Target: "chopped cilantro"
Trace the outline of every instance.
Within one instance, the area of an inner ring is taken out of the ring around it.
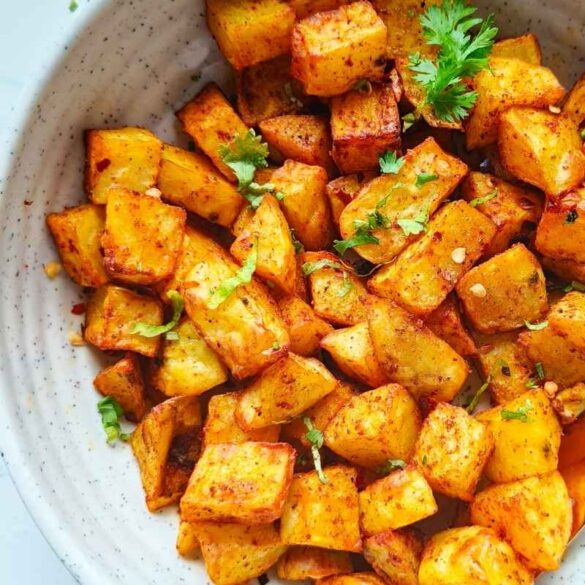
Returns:
[[[530,400],[526,399],[522,405],[515,410],[502,409],[501,414],[502,420],[510,421],[511,420],[518,420],[525,423],[529,422],[529,418],[528,413],[534,408]]]
[[[397,220],[397,224],[401,227],[405,235],[417,235],[428,230],[429,212],[428,207],[421,211],[418,215],[411,219],[401,219]]]
[[[290,233],[295,252],[297,255],[303,252],[304,248],[303,244],[300,242],[296,236],[295,230],[292,228],[290,228]]]
[[[481,398],[489,386],[491,382],[491,376],[490,375],[482,385],[473,397],[466,409],[469,414],[473,414],[478,405]]]
[[[340,255],[344,255],[346,251],[352,248],[363,245],[370,244],[379,244],[379,239],[375,236],[369,233],[365,232],[366,233],[356,233],[350,238],[342,240],[334,240],[334,248]]]
[[[490,201],[499,195],[497,190],[493,190],[493,191],[489,193],[484,196],[475,198],[470,201],[469,205],[474,208],[480,205],[482,205]]]
[[[534,378],[531,378],[525,383],[525,387],[529,389],[534,389],[539,388],[539,384],[538,383]]]
[[[545,329],[548,325],[548,321],[546,320],[539,323],[532,323],[529,321],[525,320],[524,323],[527,329],[531,330],[532,331],[539,331]]]
[[[386,151],[379,159],[379,164],[381,172],[385,174],[397,174],[405,163],[405,157],[398,157],[395,152],[391,151]]]
[[[103,428],[106,434],[107,442],[112,443],[118,439],[126,441],[130,438],[130,434],[122,433],[119,421],[119,419],[123,414],[123,410],[117,401],[110,396],[107,396],[98,402],[97,407],[98,412],[101,416],[101,420]]]
[[[308,276],[314,272],[320,270],[324,268],[331,268],[335,270],[344,270],[343,266],[338,262],[326,259],[322,259],[314,262],[305,262],[302,267],[302,271],[304,276]]]
[[[324,440],[323,433],[313,425],[313,424],[309,416],[304,416],[303,421],[308,432],[304,435],[311,445],[311,451],[316,472],[321,483],[325,484],[329,483],[327,478],[322,469],[321,460],[319,449],[323,446]]]
[[[424,172],[419,174],[418,173],[415,184],[416,187],[420,187],[426,184],[427,183],[437,180],[439,178],[438,175]]]
[[[76,11],[79,7],[79,5],[77,1],[75,0],[71,0],[68,7],[70,12],[72,13]]]
[[[535,370],[539,379],[544,381],[545,377],[545,373],[543,364],[541,362],[537,362],[536,364],[535,362]]]
[[[335,295],[342,298],[346,296],[355,288],[352,282],[349,277],[349,274],[346,272],[344,272],[344,278],[341,286]]]
[[[391,459],[387,461],[387,462],[376,469],[377,473],[386,475],[397,469],[403,469],[407,466],[406,462],[400,459]]]
[[[585,284],[581,283],[577,281],[573,281],[563,288],[564,292],[570,292],[574,290],[577,291],[581,292],[585,292]]]
[[[402,118],[402,129],[404,133],[409,129],[420,119],[420,115],[416,112],[410,112],[412,113],[405,114]]]
[[[167,298],[171,301],[173,312],[171,320],[166,324],[158,326],[149,324],[142,322],[136,323],[130,333],[138,334],[144,337],[150,338],[165,334],[167,339],[173,339],[173,336],[169,337],[169,333],[178,323],[184,308],[184,301],[180,294],[175,290],[171,290],[167,292]]]

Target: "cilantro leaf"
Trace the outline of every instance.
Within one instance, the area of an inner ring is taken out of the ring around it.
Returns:
[[[355,288],[352,282],[349,277],[349,274],[346,272],[344,272],[344,278],[341,286],[335,295],[341,298],[346,296]]]
[[[584,141],[585,139],[585,126],[582,130],[581,128],[580,135],[580,136]]]
[[[334,240],[334,248],[339,255],[343,255],[350,249],[359,246],[369,244],[379,244],[379,239],[371,234],[366,232],[367,233],[356,233],[350,238],[342,240]]]
[[[574,290],[577,291],[581,292],[585,292],[585,284],[581,283],[577,281],[573,281],[567,285],[564,289],[563,288],[564,292],[570,292]]]
[[[338,262],[326,259],[322,259],[314,262],[305,262],[302,267],[302,271],[304,276],[308,276],[314,272],[320,270],[324,268],[331,268],[337,270],[343,270],[343,266]]]
[[[531,378],[525,383],[525,387],[529,389],[535,389],[539,387],[539,385],[537,381],[532,378]]]
[[[417,235],[428,230],[429,211],[428,207],[420,212],[414,219],[401,219],[397,220],[397,224],[401,227],[405,235]]]
[[[539,331],[545,329],[548,325],[548,321],[546,320],[539,323],[532,323],[529,321],[525,320],[524,323],[527,329],[531,330],[532,331]]]
[[[482,205],[497,197],[498,193],[497,189],[492,191],[484,196],[483,196],[475,198],[470,201],[469,200],[469,205],[474,208],[480,205]]]
[[[72,13],[76,11],[79,7],[79,5],[77,1],[75,0],[70,0],[69,7],[68,7],[70,12]]]
[[[473,414],[481,398],[489,386],[491,382],[491,375],[486,380],[478,390],[466,408],[466,409],[469,414]]]
[[[518,420],[525,423],[529,422],[529,418],[528,413],[533,409],[533,405],[529,399],[526,399],[524,403],[515,410],[502,409],[501,416],[502,420],[508,421],[513,420]]]
[[[321,460],[319,449],[323,446],[324,442],[323,433],[313,425],[313,424],[309,416],[304,416],[302,420],[308,432],[304,435],[311,445],[311,451],[315,469],[319,479],[322,484],[328,484],[329,482],[322,469]]]
[[[167,339],[172,339],[173,335],[169,337],[169,334],[173,328],[177,325],[184,308],[184,301],[180,294],[175,290],[171,290],[167,292],[167,298],[171,301],[173,312],[171,320],[166,324],[158,326],[149,324],[142,322],[136,323],[130,333],[138,334],[144,337],[150,338],[160,336],[158,335],[167,334]]]
[[[386,475],[398,469],[404,469],[407,465],[406,461],[399,459],[391,459],[387,461],[387,462],[376,469],[377,473],[380,474]]]
[[[392,151],[386,151],[379,159],[379,163],[381,172],[385,174],[397,174],[405,163],[405,157],[397,157],[396,153]]]
[[[98,402],[97,409],[100,415],[103,428],[106,434],[107,442],[111,444],[118,439],[126,441],[130,438],[130,434],[122,433],[119,421],[119,419],[123,414],[123,410],[117,401],[110,396],[107,396]]]
[[[417,112],[410,112],[412,113],[405,114],[402,118],[402,131],[405,132],[415,124],[420,118],[420,114]]]
[[[545,373],[543,364],[541,362],[537,362],[536,364],[535,362],[535,370],[539,379],[544,381],[545,377]]]
[[[296,236],[295,230],[292,228],[290,228],[290,233],[295,252],[297,255],[303,252],[304,248],[303,244],[298,239]]]
[[[426,183],[434,181],[438,179],[438,175],[430,173],[423,172],[418,174],[416,180],[415,185],[416,187],[420,187],[426,184]]]

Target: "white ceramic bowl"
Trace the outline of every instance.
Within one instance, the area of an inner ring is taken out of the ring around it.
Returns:
[[[97,397],[90,384],[101,359],[89,347],[73,348],[68,343],[68,331],[78,330],[82,319],[71,314],[70,307],[81,299],[81,292],[63,275],[48,281],[42,266],[57,257],[44,225],[45,213],[82,202],[83,129],[124,124],[148,126],[164,139],[184,145],[172,112],[211,78],[227,86],[230,75],[204,25],[202,1],[194,0],[79,0],[80,7],[73,15],[67,11],[68,1],[23,0],[1,3],[0,12],[4,28],[0,41],[0,127],[3,131],[0,154],[0,286],[0,393],[3,417],[0,426],[0,443],[13,477],[33,517],[73,574],[85,585],[158,585],[162,582],[202,584],[209,582],[201,564],[184,562],[177,557],[174,546],[178,518],[174,510],[153,515],[146,512],[136,466],[126,446],[107,447],[96,410]],[[505,0],[490,3],[504,35],[534,30],[542,41],[546,60],[568,85],[585,67],[585,3],[581,0]],[[540,583],[582,585],[585,572],[585,537],[572,547],[560,573],[542,577]]]

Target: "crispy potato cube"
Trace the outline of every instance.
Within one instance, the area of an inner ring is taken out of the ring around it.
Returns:
[[[333,327],[328,323],[316,315],[311,306],[296,296],[290,296],[282,299],[278,303],[282,318],[288,330],[290,339],[290,351],[296,354],[307,357],[315,355],[319,350],[321,340],[333,331]]]
[[[363,186],[375,177],[374,172],[368,172],[364,173],[358,173],[339,177],[329,182],[326,187],[326,193],[329,199],[333,220],[336,226],[339,227],[339,219],[344,208],[356,197]]]
[[[127,418],[135,422],[141,421],[146,412],[146,404],[144,396],[144,382],[138,359],[134,354],[128,353],[125,357],[100,372],[94,379],[93,383],[95,388],[104,396],[110,396],[121,406]]]
[[[180,110],[176,114],[185,132],[190,135],[201,149],[228,180],[235,182],[235,176],[232,170],[224,163],[220,153],[222,147],[230,145],[236,137],[243,136],[248,132],[248,128],[234,110],[231,105],[216,84],[210,83],[196,96]],[[238,4],[225,0],[231,5],[237,6]],[[222,4],[224,0],[219,0]]]
[[[464,359],[460,356],[444,341],[432,333],[421,321],[390,301],[369,296],[366,302],[369,329],[376,357],[390,380],[403,385],[418,400],[435,402],[452,400],[463,386],[469,373],[469,369]]]
[[[477,209],[487,216],[496,225],[496,233],[484,255],[489,257],[502,252],[509,248],[513,241],[530,228],[537,224],[542,214],[542,204],[541,199],[534,191],[508,183],[492,175],[476,172],[471,172],[462,185],[462,193],[465,200],[475,205]]]
[[[572,260],[553,258],[543,256],[541,259],[541,263],[544,268],[549,271],[560,277],[561,279],[569,281],[585,282],[585,263],[579,263]]]
[[[164,199],[175,205],[178,205],[212,222],[228,228],[232,225],[243,206],[245,201],[232,184],[223,177],[203,155],[165,144],[163,150],[158,186]]]
[[[521,36],[503,39],[495,43],[492,49],[491,56],[494,57],[510,59],[516,59],[536,66],[541,65],[542,56],[539,42],[536,36],[530,32]]]
[[[404,250],[393,263],[383,267],[375,273],[368,282],[368,289],[378,296],[390,298],[412,313],[424,316],[437,309],[455,287],[460,278],[468,272],[485,251],[496,232],[496,228],[492,221],[463,201],[455,201],[442,207],[431,220],[423,236]]]
[[[388,378],[382,369],[374,354],[374,350],[370,336],[367,322],[363,322],[351,327],[333,331],[321,340],[321,347],[329,353],[340,370],[348,376],[373,388],[383,385],[388,382]]]
[[[406,154],[404,163],[397,174],[386,174],[372,180],[362,188],[358,196],[349,203],[340,216],[340,231],[343,238],[347,239],[355,235],[355,221],[368,221],[369,214],[377,211],[386,217],[388,228],[375,230],[371,233],[379,239],[379,244],[368,244],[355,247],[355,251],[374,264],[387,263],[409,244],[419,237],[415,235],[406,235],[404,231],[396,222],[401,219],[412,219],[425,212],[432,215],[444,199],[450,195],[467,172],[467,165],[442,151],[433,138],[428,138]],[[417,176],[423,173],[435,174],[438,178],[421,186],[416,186]]]
[[[563,106],[563,113],[569,117],[577,126],[581,126],[585,120],[585,74],[583,74],[574,85],[567,96]]]
[[[553,407],[563,425],[568,425],[574,423],[585,411],[585,383],[580,383],[565,389],[558,393],[552,401]]]
[[[163,314],[161,304],[155,299],[118,286],[106,285],[96,290],[90,297],[87,306],[84,336],[85,340],[102,350],[131,351],[153,358],[157,353],[159,345],[159,337],[147,338],[132,332],[134,326],[140,323],[157,326],[162,324]]]
[[[502,253],[497,255],[466,273],[456,286],[457,293],[462,302],[466,313],[473,327],[482,333],[494,333],[512,330],[523,326],[525,321],[538,322],[547,311],[548,305],[544,274],[538,261],[530,251],[522,244],[518,244]]]
[[[410,460],[414,452],[417,437],[421,427],[421,417],[417,404],[406,389],[397,384],[390,384],[365,392],[352,398],[337,412],[324,431],[325,444],[337,454],[358,466],[369,468],[381,467],[391,459]]]
[[[400,528],[415,523],[436,513],[438,509],[431,488],[420,471],[415,466],[393,472],[369,485],[359,494],[360,520],[361,528],[365,535],[369,536]]]
[[[522,563],[511,546],[499,537],[491,530],[478,526],[468,526],[448,530],[438,533],[427,542],[423,553],[418,576],[418,585],[460,585],[464,584],[509,585],[534,585],[533,575]]]
[[[554,332],[567,339],[569,344],[585,354],[585,293],[575,291],[567,293],[563,298],[553,305],[548,316],[548,321]]]
[[[260,376],[249,385],[239,394],[235,418],[244,430],[258,429],[283,422],[288,422],[312,406],[329,393],[333,391],[337,384],[336,380],[321,362],[313,358],[306,358],[291,353],[262,372]]]
[[[540,189],[550,196],[556,196],[578,186],[585,177],[585,154],[582,150],[582,143],[577,127],[570,118],[539,109],[513,107],[502,114],[498,134],[498,144],[501,160],[507,171],[515,177]]]
[[[561,474],[565,482],[569,496],[572,502],[573,520],[571,538],[582,528],[585,523],[585,460],[584,460],[561,470]]]
[[[199,395],[227,381],[228,377],[227,371],[215,352],[209,347],[194,325],[192,321],[184,317],[174,330],[178,334],[178,339],[162,339],[162,354],[153,369],[151,380],[154,387],[159,391],[168,396]]]
[[[316,471],[295,475],[291,485],[281,518],[281,538],[285,544],[315,546],[329,549],[353,552],[361,552],[362,546],[359,524],[358,494],[356,484],[357,473],[353,468],[339,465],[325,468],[325,474],[329,483],[321,483]]]
[[[383,75],[387,34],[386,27],[369,2],[358,1],[329,12],[318,13],[297,22],[293,28],[292,39],[292,57],[291,72],[293,76],[303,83],[306,93],[325,97],[338,95],[347,91],[360,79],[380,79]]]
[[[512,106],[546,107],[559,101],[564,96],[564,90],[556,77],[550,69],[539,65],[534,65],[518,59],[495,57],[489,58],[489,67],[480,72],[474,79],[475,90],[478,94],[478,98],[466,125],[466,143],[468,149],[476,149],[496,142],[498,135],[498,126],[501,115]]]
[[[365,309],[361,300],[367,293],[366,288],[358,277],[352,272],[341,264],[338,257],[328,252],[308,252],[302,255],[304,268],[322,260],[332,262],[336,267],[334,268],[330,265],[311,272],[309,276],[309,280],[313,309],[318,316],[336,325],[354,325],[366,320]]]
[[[354,90],[331,99],[331,128],[333,143],[332,156],[338,168],[342,174],[371,170],[378,170],[380,157],[388,150],[397,151],[400,147],[401,122],[395,97],[391,86],[375,84],[370,91]]]
[[[163,203],[158,198],[121,189],[109,191],[106,213],[105,229],[101,238],[101,243],[104,253],[104,264],[107,272],[115,279],[126,283],[147,285],[161,281],[172,275],[181,249],[186,219],[186,213],[183,209]]]
[[[501,485],[491,486],[477,495],[471,506],[471,519],[474,524],[491,528],[502,535],[523,558],[530,569],[537,571],[557,570],[570,537],[572,522],[571,502],[563,479],[557,470],[547,474]]]
[[[245,442],[240,444],[213,444],[207,445],[200,458],[191,477],[186,491],[181,500],[181,519],[188,522],[210,521],[215,522],[231,522],[254,525],[271,523],[280,517],[288,489],[292,479],[295,456],[295,450],[286,443]]]
[[[206,0],[206,8],[207,24],[222,53],[234,68],[238,70],[284,54],[290,50],[291,34],[295,19],[295,12],[284,0],[237,0]]]
[[[496,483],[503,483],[523,479],[534,475],[545,474],[557,468],[558,454],[561,438],[561,427],[548,398],[542,389],[529,391],[508,403],[477,414],[477,420],[486,425],[494,437],[494,449],[485,467],[484,472],[487,478]]]
[[[113,188],[124,188],[139,192],[144,192],[155,186],[159,173],[162,149],[162,143],[156,136],[146,129],[126,127],[125,128],[92,130],[86,131],[86,148],[85,191],[90,200],[97,204],[106,204],[108,197],[108,191]]]
[[[359,573],[354,573],[332,576],[317,580],[315,585],[384,585],[385,582],[372,572],[357,572]]]
[[[180,521],[179,530],[177,535],[176,548],[179,555],[186,558],[196,558],[200,550],[199,541],[197,534],[198,525],[182,521]]]
[[[413,533],[407,530],[397,531],[390,530],[370,537],[364,543],[364,557],[378,575],[389,585],[418,585],[418,572],[422,550],[422,543]]]
[[[75,283],[83,287],[92,287],[97,288],[107,283],[109,279],[105,271],[100,245],[100,240],[105,224],[105,215],[103,206],[89,204],[63,210],[59,213],[51,213],[47,215],[46,221],[55,242],[61,261],[66,272]]]
[[[277,575],[280,579],[297,581],[308,579],[320,579],[334,575],[351,573],[353,569],[350,557],[348,553],[343,551],[334,551],[311,546],[298,546],[289,548],[285,554],[279,560],[277,566]]]
[[[143,419],[132,435],[131,446],[138,463],[147,506],[151,512],[178,501],[185,490],[199,452],[198,430],[201,424],[200,406],[196,397],[179,397],[170,399],[155,406]]]
[[[441,402],[426,418],[416,444],[414,459],[419,468],[434,491],[466,501],[472,500],[483,470],[494,448],[494,439],[489,428],[476,420],[462,408]]]
[[[585,417],[581,417],[574,423],[563,428],[563,434],[559,451],[559,469],[562,470],[579,462],[585,459],[585,454],[582,447],[585,443]]]

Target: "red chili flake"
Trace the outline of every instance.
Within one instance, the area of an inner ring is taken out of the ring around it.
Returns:
[[[100,161],[96,164],[96,168],[98,172],[102,172],[109,167],[111,163],[110,159],[107,159],[107,158]]]
[[[86,311],[86,304],[84,303],[80,303],[73,305],[71,309],[71,313],[75,315],[81,315],[85,313]]]

